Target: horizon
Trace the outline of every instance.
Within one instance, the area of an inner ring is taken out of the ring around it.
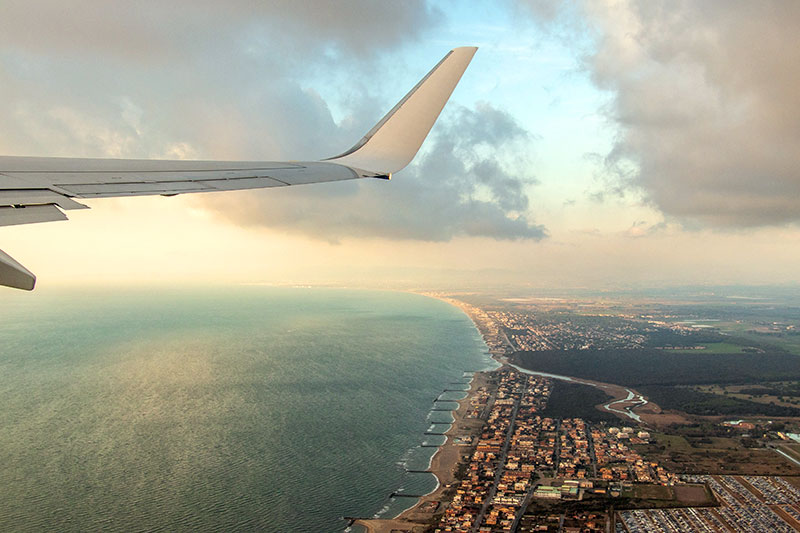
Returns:
[[[277,190],[86,201],[92,210],[70,212],[70,221],[4,228],[0,246],[40,276],[40,291],[63,284],[349,283],[388,284],[476,283],[488,274],[499,284],[560,288],[669,287],[682,285],[796,283],[800,260],[799,139],[792,128],[800,105],[793,90],[800,73],[791,44],[799,39],[797,5],[777,0],[756,11],[751,5],[720,2],[672,5],[669,18],[659,6],[634,2],[506,2],[474,8],[445,0],[384,5],[349,2],[311,7],[282,4],[257,8],[199,6],[192,10],[146,3],[136,8],[83,0],[67,15],[57,3],[6,3],[0,10],[0,118],[0,153],[7,155],[213,159],[315,159],[338,153],[362,136],[449,48],[475,44],[479,50],[415,161],[392,179],[323,184]],[[382,27],[382,40],[365,42],[358,30],[363,24]],[[751,47],[738,36],[765,34],[774,35]]]

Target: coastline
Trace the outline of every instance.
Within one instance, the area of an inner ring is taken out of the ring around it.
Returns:
[[[435,513],[442,511],[443,497],[456,480],[456,471],[459,464],[470,456],[473,446],[456,445],[456,436],[478,436],[485,422],[480,418],[472,419],[465,418],[472,399],[480,388],[487,387],[491,370],[474,373],[465,397],[457,402],[460,406],[451,413],[454,419],[445,435],[447,439],[431,458],[429,470],[437,478],[438,484],[434,491],[420,498],[416,504],[392,519],[358,519],[353,523],[363,527],[370,533],[389,533],[393,530],[402,529],[414,531],[423,529],[429,525]],[[477,316],[476,309],[461,301],[429,293],[415,292],[413,293],[437,299],[456,307],[466,314],[481,335],[487,350],[491,354],[494,361],[501,364],[486,342],[487,331],[486,326]]]
[[[490,322],[478,308],[459,300],[434,293],[418,292],[420,294],[437,299],[459,308],[471,319],[482,336],[494,360],[500,364],[508,364],[522,372],[547,376],[557,379],[562,379],[574,383],[593,386],[603,391],[611,397],[608,401],[596,406],[598,410],[617,415],[623,421],[659,425],[682,420],[673,414],[663,413],[662,409],[633,388],[611,383],[601,382],[595,380],[565,376],[559,376],[525,369],[514,364],[500,348],[492,350],[487,341],[487,337],[493,334],[490,327]]]
[[[464,419],[470,403],[480,387],[487,386],[492,369],[474,373],[467,395],[462,400],[458,400],[459,408],[452,412],[454,420],[446,434],[446,441],[436,452],[431,459],[429,471],[437,477],[438,485],[434,491],[420,498],[416,504],[392,519],[360,519],[353,522],[363,527],[370,533],[391,533],[393,529],[415,533],[423,531],[430,525],[434,515],[442,511],[442,505],[450,502],[444,498],[446,492],[456,480],[457,466],[468,458],[473,446],[457,446],[454,437],[468,435],[477,436],[484,424],[483,419]],[[565,376],[550,376],[555,378],[599,388],[611,396],[606,402],[595,407],[599,410],[617,414],[623,423],[625,419],[635,421],[640,416],[650,422],[661,414],[660,408],[647,400],[633,389],[619,385]],[[456,307],[469,317],[475,327],[481,335],[487,350],[499,368],[509,365],[525,373],[549,375],[545,373],[530,371],[511,365],[501,340],[493,348],[487,340],[492,337],[498,338],[498,332],[494,330],[493,323],[480,309],[462,301],[435,293],[410,291],[416,294],[437,299]],[[635,416],[627,415],[626,410]]]
[[[593,386],[603,391],[611,397],[608,401],[595,406],[598,410],[617,415],[623,421],[648,424],[657,426],[677,422],[685,421],[685,419],[673,413],[666,413],[657,405],[632,388],[616,384],[568,376],[550,376],[559,379],[563,379],[575,383]],[[492,330],[492,322],[480,309],[460,300],[437,293],[420,291],[415,293],[440,300],[462,310],[471,320],[480,333],[493,359],[500,365],[509,364],[518,370],[523,372],[544,375],[550,374],[528,370],[513,364],[511,360],[506,356],[504,349],[499,347],[492,348],[488,340],[491,336],[499,337],[498,332]],[[505,343],[510,345],[508,338],[504,337]]]
[[[388,533],[393,529],[407,529],[417,527],[423,528],[428,525],[434,514],[440,510],[443,497],[456,480],[456,468],[471,452],[473,446],[463,446],[456,443],[455,436],[476,435],[483,426],[484,420],[465,418],[471,399],[480,388],[487,386],[489,376],[487,372],[475,372],[465,399],[457,400],[459,406],[452,414],[454,421],[446,433],[446,441],[437,450],[431,459],[429,471],[437,477],[438,485],[434,491],[420,498],[416,504],[393,519],[360,519],[354,522],[364,527],[371,533]],[[435,501],[438,505],[434,506],[430,503]]]
[[[423,292],[415,292],[418,294],[439,300],[459,309],[470,318],[476,328],[481,335],[488,351],[496,362],[501,365],[506,362],[498,359],[498,357],[504,357],[505,351],[498,348],[493,348],[488,341],[496,332],[493,332],[491,326],[493,323],[480,309],[460,300],[435,293]]]

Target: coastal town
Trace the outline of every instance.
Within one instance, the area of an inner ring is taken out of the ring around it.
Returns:
[[[695,468],[677,468],[664,448],[673,444],[656,417],[642,420],[643,408],[672,420],[656,406],[617,397],[616,402],[629,402],[624,409],[609,408],[614,402],[600,405],[612,418],[599,421],[577,416],[548,416],[548,406],[561,381],[557,376],[526,371],[511,363],[511,355],[521,350],[549,350],[632,349],[654,344],[652,338],[667,339],[661,349],[693,344],[695,331],[685,325],[669,323],[652,316],[638,317],[639,324],[616,320],[586,322],[545,319],[538,321],[529,314],[486,309],[458,300],[448,300],[463,309],[475,322],[499,368],[473,375],[472,385],[455,414],[446,442],[431,463],[431,471],[441,479],[439,488],[393,520],[359,520],[369,531],[390,533],[573,532],[791,531],[800,531],[800,461],[779,457],[793,452],[791,446],[763,450],[771,457],[763,475],[737,474],[723,474],[727,466],[722,455],[716,463],[698,463]],[[758,433],[759,421],[720,421],[719,427],[749,437],[747,432]],[[574,384],[585,384],[619,397],[621,392],[612,385],[564,377]],[[764,438],[790,440],[784,432],[764,432]],[[440,458],[445,453],[450,457],[449,470]]]
[[[477,440],[460,439],[473,445],[460,480],[445,488],[452,496],[449,500],[428,501],[427,510],[436,510],[440,518],[422,531],[470,533],[513,532],[601,532],[612,531],[623,533],[702,531],[800,531],[800,489],[780,476],[679,475],[644,457],[636,449],[650,442],[649,432],[622,425],[590,424],[580,418],[556,419],[543,416],[554,380],[504,367],[494,372],[492,391],[483,388],[466,402],[471,416],[486,412],[485,423]],[[417,531],[394,522],[390,531],[396,533]],[[646,506],[641,509],[623,509],[638,501]],[[647,502],[655,502],[657,507],[647,508]]]
[[[536,515],[525,515],[531,501],[579,501],[589,497],[601,498],[619,496],[633,487],[633,483],[657,483],[668,486],[685,483],[655,463],[647,463],[631,446],[646,442],[650,435],[643,431],[636,432],[630,427],[590,427],[582,418],[556,420],[540,415],[547,402],[552,381],[543,377],[526,375],[511,369],[501,369],[498,373],[498,385],[495,402],[463,478],[435,531],[450,532],[533,531],[548,531],[547,516],[541,524]],[[571,517],[572,522],[580,522],[581,531],[604,531],[608,519],[601,513],[590,513],[583,518]]]

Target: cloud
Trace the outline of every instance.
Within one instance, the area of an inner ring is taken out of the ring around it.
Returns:
[[[596,37],[593,48],[577,50],[594,83],[612,96],[604,111],[618,131],[613,147],[604,157],[604,169],[615,178],[609,186],[642,192],[646,200],[666,214],[691,226],[742,227],[800,223],[800,101],[800,3],[790,0],[754,2],[722,0],[684,1],[623,0],[616,2],[582,2],[584,29]],[[544,13],[545,21],[554,14]]]
[[[379,117],[387,97],[377,92],[388,84],[368,83],[379,69],[384,77],[389,64],[400,74],[409,66],[393,56],[410,42],[434,31],[442,22],[441,14],[422,0],[403,2],[346,1],[342,2],[221,2],[199,1],[112,3],[93,0],[25,2],[8,0],[0,8],[0,153],[100,157],[177,157],[223,159],[317,159],[344,151],[341,139],[358,139],[370,126],[364,117]],[[487,103],[471,108],[449,108],[418,161],[390,182],[344,183],[200,198],[195,203],[240,225],[271,227],[333,241],[354,237],[444,241],[460,235],[512,239],[541,239],[546,230],[529,219],[527,188],[533,182],[524,152],[532,138],[509,114]]]
[[[179,0],[167,3],[150,0],[131,3],[79,0],[66,4],[52,0],[33,2],[10,0],[0,3],[0,115],[4,127],[0,131],[0,149],[7,153],[148,157],[162,156],[165,146],[183,142],[203,157],[281,157],[285,152],[295,157],[334,147],[321,143],[334,126],[328,112],[327,125],[306,122],[322,115],[312,109],[329,103],[308,88],[328,85],[325,99],[342,99],[345,114],[376,99],[376,84],[365,84],[378,70],[382,75],[393,54],[432,31],[442,22],[441,14],[422,0],[379,3],[363,0],[296,2],[285,0],[256,3],[246,0],[223,2]],[[101,139],[71,139],[76,121],[90,122],[126,140],[127,154],[120,154],[118,146],[106,151]],[[365,39],[364,28],[380,28],[380,39]],[[72,113],[75,121],[52,120],[52,113]],[[406,63],[395,60],[392,64],[401,73]]]
[[[365,0],[334,2],[253,2],[242,0],[223,2],[179,0],[165,3],[152,0],[131,3],[79,0],[67,4],[49,0],[34,3],[10,0],[0,4],[0,153],[27,155],[163,157],[180,144],[182,152],[205,158],[315,158],[346,148],[333,143],[337,129],[328,105],[335,100],[346,118],[374,102],[383,85],[364,83],[389,61],[401,73],[407,65],[401,61],[391,61],[394,54],[441,24],[441,15],[422,0],[403,2],[373,2]],[[381,38],[364,37],[367,28],[375,28]],[[324,97],[310,87],[326,89]],[[352,128],[360,130],[361,124],[353,120]]]
[[[623,234],[628,237],[635,238],[639,238],[652,235],[667,230],[669,226],[665,220],[654,224],[650,224],[646,221],[642,220],[635,220],[632,224]]]
[[[55,0],[26,1],[22,0],[4,0],[0,9],[0,45],[37,54],[66,56],[72,53],[84,54],[97,52],[130,60],[146,62],[172,62],[179,59],[197,60],[204,53],[215,55],[221,45],[224,49],[235,46],[254,54],[282,48],[299,62],[309,49],[327,48],[328,54],[340,49],[350,54],[364,55],[395,46],[400,42],[414,38],[434,25],[440,14],[421,0],[398,2],[374,2],[370,0],[316,1],[273,0],[269,2],[193,0],[118,2],[99,0],[74,0],[66,3]],[[380,33],[380,38],[369,39],[370,30]]]
[[[446,241],[458,236],[490,237],[497,239],[541,239],[546,236],[546,228],[529,221],[527,187],[534,182],[524,159],[518,152],[526,148],[530,136],[510,115],[486,103],[480,103],[474,109],[457,107],[446,112],[437,124],[432,138],[414,163],[391,181],[367,180],[252,192],[245,195],[207,195],[197,200],[203,205],[236,224],[276,228],[334,242],[347,238],[380,238],[431,241]]]

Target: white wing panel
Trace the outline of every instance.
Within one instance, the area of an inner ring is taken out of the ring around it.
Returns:
[[[243,162],[71,159],[66,159],[63,168],[53,163],[53,158],[34,158],[0,157],[0,197],[5,196],[3,190],[48,189],[80,198],[189,193],[222,190],[235,190],[304,184],[374,176],[372,172],[359,172],[337,163],[317,162],[288,163],[272,162]]]
[[[190,192],[200,192],[214,190],[191,181],[183,182],[151,182],[111,183],[77,184],[68,184],[60,185],[59,188],[78,197],[84,198],[101,197],[110,197],[140,195],[175,194]]]
[[[352,148],[339,156],[329,159],[349,166],[366,169],[380,170],[387,174],[397,172],[406,166],[415,156],[476,52],[476,47],[460,47],[450,52],[371,130]]]

